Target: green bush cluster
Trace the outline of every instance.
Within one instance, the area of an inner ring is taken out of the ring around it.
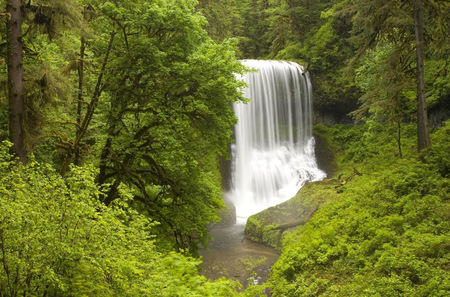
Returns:
[[[27,166],[17,165],[8,152],[9,144],[3,143],[0,147],[0,296],[202,296],[232,296],[236,294],[237,282],[224,279],[213,282],[198,274],[198,260],[175,253],[164,254],[157,251],[150,230],[157,224],[127,207],[127,194],[122,192],[122,202],[106,207],[98,199],[100,190],[94,181],[94,173],[92,168],[72,168],[70,175],[63,179],[48,166],[41,165],[31,160]]]
[[[450,291],[450,273],[448,268],[450,261],[450,201],[448,173],[449,167],[448,126],[437,130],[433,136],[433,147],[421,157],[408,144],[415,140],[404,137],[406,155],[401,159],[394,151],[395,145],[388,141],[390,132],[379,125],[366,124],[361,126],[349,126],[319,127],[323,133],[331,136],[339,156],[342,171],[336,175],[343,182],[337,189],[342,197],[327,204],[317,211],[310,221],[286,240],[281,257],[274,267],[270,281],[275,296],[447,296]],[[348,178],[350,170],[356,170],[362,174]],[[407,127],[405,131],[412,135],[413,127]]]

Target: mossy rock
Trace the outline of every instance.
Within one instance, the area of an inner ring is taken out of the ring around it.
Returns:
[[[340,185],[340,181],[333,179],[326,179],[322,181],[308,183],[300,189],[296,196],[289,200],[276,206],[269,208],[248,218],[245,230],[246,238],[250,239],[254,241],[266,244],[275,248],[281,250],[283,238],[288,234],[293,232],[306,222],[320,206],[339,197],[338,188]]]

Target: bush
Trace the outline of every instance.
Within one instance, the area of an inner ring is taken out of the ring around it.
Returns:
[[[126,204],[126,197],[122,198],[122,203],[107,208],[98,201],[100,191],[94,181],[92,168],[73,168],[69,176],[63,179],[50,168],[31,160],[27,166],[17,165],[8,154],[8,145],[4,143],[0,149],[0,296],[200,296],[231,296],[235,294],[236,283],[225,279],[212,282],[197,274],[199,261],[176,253],[162,254],[157,252],[149,231],[155,223],[129,209]]]

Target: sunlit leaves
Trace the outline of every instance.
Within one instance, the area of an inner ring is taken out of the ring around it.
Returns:
[[[160,254],[156,250],[151,230],[156,224],[128,207],[127,202],[130,197],[125,194],[121,202],[107,207],[101,204],[98,199],[100,192],[94,181],[92,168],[73,168],[65,180],[48,166],[40,165],[32,159],[26,167],[15,164],[7,150],[10,145],[3,143],[0,149],[0,294],[4,296],[41,296],[45,295],[74,296],[230,296],[236,295],[237,282],[223,279],[213,282],[198,274],[198,261],[176,253]]]

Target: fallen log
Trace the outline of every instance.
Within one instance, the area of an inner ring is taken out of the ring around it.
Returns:
[[[282,224],[272,229],[276,230],[280,230],[285,231],[287,229],[297,226],[305,224],[309,219],[308,217],[308,219],[304,219],[290,222],[288,223]]]
[[[283,224],[276,226],[278,227],[272,228],[275,230],[280,230],[283,232],[287,229],[301,225],[303,225],[307,222],[308,222],[312,215],[318,210],[319,206],[317,205],[316,207],[312,209],[310,213],[308,214],[306,218],[301,219],[290,222]]]

